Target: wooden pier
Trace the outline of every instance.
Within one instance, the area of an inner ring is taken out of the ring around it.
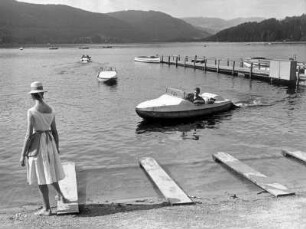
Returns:
[[[162,64],[173,65],[179,67],[198,69],[198,70],[215,72],[229,75],[238,76],[243,76],[251,78],[256,79],[272,82],[276,81],[282,83],[289,84],[293,84],[297,85],[300,84],[304,85],[306,79],[305,72],[300,74],[300,70],[297,66],[297,62],[290,60],[268,60],[271,62],[273,69],[267,68],[263,60],[259,60],[256,62],[251,62],[249,65],[251,66],[245,66],[244,60],[240,59],[233,60],[227,59],[219,59],[215,58],[199,57],[196,55],[193,57],[187,57],[189,56],[182,57],[179,55],[175,56],[160,56],[160,61]]]
[[[188,197],[188,196],[176,183],[159,165],[154,159],[149,157],[146,157],[139,160],[140,165],[165,198],[171,205],[193,204],[195,203]]]
[[[75,164],[74,162],[65,162],[63,163],[62,163],[65,174],[65,178],[63,180],[59,181],[59,185],[62,191],[62,192],[68,201],[68,203],[64,203],[60,201],[57,201],[57,215],[66,214],[79,213],[78,196],[77,182]]]
[[[219,152],[214,154],[213,155],[213,159],[218,162],[222,163],[237,173],[241,175],[247,179],[268,192],[276,197],[282,196],[295,195],[295,193],[291,191],[285,186],[273,180],[265,175],[250,167],[234,157],[227,153],[223,152]]]

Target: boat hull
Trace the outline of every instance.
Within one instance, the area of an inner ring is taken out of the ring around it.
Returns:
[[[158,57],[142,56],[138,56],[140,57],[136,57],[135,56],[134,61],[138,62],[151,63],[160,63],[160,58]]]
[[[225,101],[223,102],[211,104],[207,104],[196,106],[192,109],[178,110],[180,109],[175,108],[172,110],[170,109],[164,110],[156,108],[157,109],[151,109],[137,108],[136,106],[136,113],[141,117],[144,119],[149,120],[169,120],[188,119],[192,119],[217,113],[227,111],[233,108],[234,106],[232,102],[230,101]]]

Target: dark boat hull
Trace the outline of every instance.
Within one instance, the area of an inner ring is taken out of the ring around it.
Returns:
[[[136,108],[136,113],[141,117],[146,120],[171,120],[188,119],[192,119],[217,113],[227,111],[233,108],[234,107],[233,103],[229,101],[219,106],[213,106],[203,107],[203,109],[186,110],[176,111],[163,111],[153,110],[155,111]]]

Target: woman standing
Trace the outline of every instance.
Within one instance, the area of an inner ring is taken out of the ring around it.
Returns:
[[[31,90],[29,93],[35,102],[34,106],[28,110],[27,117],[27,131],[21,155],[20,162],[21,166],[25,166],[27,163],[27,180],[30,185],[37,183],[43,200],[43,208],[34,214],[39,215],[51,215],[51,210],[50,206],[48,184],[51,184],[55,189],[57,193],[57,197],[60,201],[67,202],[61,191],[59,186],[58,181],[63,179],[65,176],[59,156],[59,145],[58,134],[56,126],[54,110],[49,105],[44,102],[43,98],[45,90],[43,88],[42,83],[36,81],[31,84]],[[38,151],[37,155],[27,157],[27,151],[29,147],[30,138],[34,133],[39,135]]]

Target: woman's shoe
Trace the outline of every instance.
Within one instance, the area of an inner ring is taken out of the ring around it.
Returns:
[[[51,210],[50,209],[48,210],[42,209],[34,213],[34,215],[41,216],[50,216],[51,214]]]

